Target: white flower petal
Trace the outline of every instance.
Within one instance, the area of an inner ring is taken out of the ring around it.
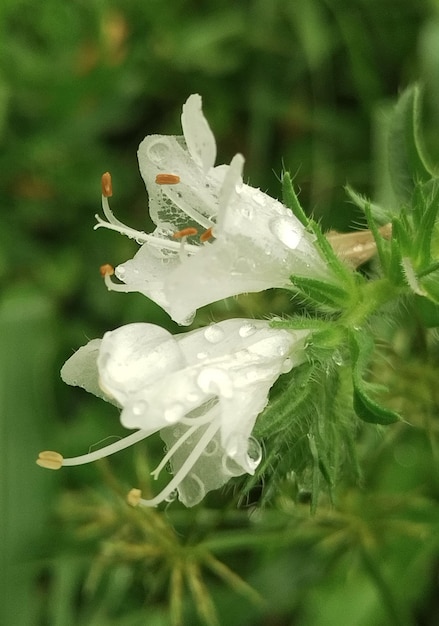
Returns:
[[[184,137],[190,154],[195,162],[200,165],[205,173],[214,165],[216,157],[216,144],[214,136],[207,121],[204,116],[202,110],[202,102],[201,97],[197,94],[192,94],[183,106],[181,120]]]
[[[117,404],[112,397],[105,393],[99,386],[99,378],[97,365],[97,361],[102,339],[93,339],[87,344],[79,348],[67,361],[63,366],[61,370],[61,378],[67,384],[81,387],[87,391],[107,401]]]
[[[175,321],[183,325],[190,323],[197,308],[224,298],[246,292],[257,292],[271,287],[291,287],[291,277],[295,275],[330,281],[334,278],[315,245],[314,238],[291,212],[278,201],[243,183],[242,174],[244,159],[237,153],[229,165],[214,166],[216,148],[214,137],[202,113],[200,96],[192,95],[183,106],[182,121],[184,137],[154,135],[146,137],[140,145],[138,153],[140,170],[149,194],[149,211],[158,229],[148,235],[121,225],[106,207],[107,222],[99,218],[99,224],[137,239],[142,246],[136,257],[116,268],[116,275],[125,285],[107,282],[108,287],[118,291],[138,291],[150,297],[167,311]],[[157,176],[169,173],[179,181],[174,184],[159,184]],[[180,235],[190,228],[190,235]],[[180,246],[174,235],[181,238]]]
[[[127,325],[105,334],[102,340],[97,361],[100,385],[105,391],[114,397],[124,406],[131,397],[147,386],[154,384],[156,380],[162,379],[165,375],[181,367],[185,362],[177,343],[169,332],[159,326],[143,323],[136,323]]]

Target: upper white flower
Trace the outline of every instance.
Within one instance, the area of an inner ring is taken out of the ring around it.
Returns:
[[[180,324],[189,324],[197,308],[232,295],[291,285],[290,276],[294,274],[326,280],[330,279],[329,271],[314,244],[314,238],[288,208],[259,190],[243,183],[242,175],[244,158],[238,153],[228,165],[215,166],[216,148],[214,136],[202,112],[200,95],[193,94],[184,105],[181,117],[183,136],[148,135],[140,145],[138,153],[140,170],[148,191],[150,216],[158,227],[150,234],[131,229],[117,220],[109,208],[108,197],[111,193],[108,185],[103,194],[103,209],[108,222],[98,217],[98,225],[115,230],[134,238],[141,246],[134,258],[117,267],[115,274],[124,284],[114,283],[107,274],[106,281],[108,288],[119,291],[137,291],[145,294],[161,306]]]
[[[158,431],[167,445],[167,453],[153,474],[156,478],[164,466],[170,462],[174,476],[158,496],[141,502],[151,507],[170,497],[177,489],[180,500],[187,506],[192,506],[201,500],[206,492],[220,487],[233,476],[254,472],[261,458],[260,446],[251,435],[257,417],[267,404],[269,389],[279,376],[304,360],[304,341],[309,331],[292,331],[270,328],[267,322],[241,319],[232,319],[187,333],[174,336],[160,327],[146,323],[131,324],[106,333],[102,340],[96,339],[81,348],[66,362],[61,372],[63,380],[69,384],[79,386],[121,407],[121,422],[125,427],[139,430],[122,440],[83,456],[67,459],[53,452],[42,453],[39,464],[56,469],[64,465],[75,465],[92,461],[122,449]]]

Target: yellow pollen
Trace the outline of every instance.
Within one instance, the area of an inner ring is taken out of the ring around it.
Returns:
[[[55,451],[44,451],[39,454],[39,457],[36,462],[39,466],[48,469],[57,470],[61,468],[63,463],[63,456]]]
[[[211,227],[206,230],[206,231],[202,233],[200,237],[200,241],[203,243],[210,239],[213,235],[212,231],[212,227]]]
[[[157,184],[164,185],[170,185],[177,184],[180,182],[180,178],[178,175],[172,174],[164,173],[162,174],[157,174],[155,181]]]
[[[140,489],[133,488],[130,491],[127,495],[127,503],[132,506],[135,507],[138,505],[141,499],[142,495],[142,493]]]
[[[105,277],[106,276],[110,276],[114,274],[114,268],[112,265],[108,264],[103,264],[99,269],[101,276]]]
[[[107,172],[102,175],[101,181],[102,187],[102,195],[107,198],[112,196],[113,194],[111,173]]]
[[[188,228],[183,229],[174,233],[173,232],[173,237],[177,239],[193,235],[195,235],[198,233],[197,229],[192,227],[188,227]]]

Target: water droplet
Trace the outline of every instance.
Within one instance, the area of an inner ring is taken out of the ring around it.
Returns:
[[[218,451],[219,449],[219,445],[217,441],[218,440],[212,439],[207,445],[203,452],[203,456],[211,456],[215,455]]]
[[[164,412],[164,416],[165,420],[169,423],[175,423],[179,421],[185,414],[185,408],[181,403],[176,403],[166,408]]]
[[[197,384],[204,393],[219,395],[225,398],[229,398],[233,397],[233,384],[231,379],[226,372],[218,368],[212,368],[205,368],[199,375],[197,379]]]
[[[244,323],[240,328],[238,332],[239,332],[240,337],[244,338],[249,337],[254,334],[257,330],[256,326],[254,324],[250,323]]]
[[[284,360],[284,361],[281,367],[281,373],[287,373],[291,370],[293,366],[292,359],[288,357]]]
[[[169,153],[169,147],[161,138],[153,143],[149,146],[147,151],[148,157],[153,163],[160,164],[165,160]]]
[[[296,249],[302,238],[302,233],[300,228],[290,217],[284,216],[273,218],[268,225],[271,231],[279,240],[283,245],[292,250]]]
[[[172,491],[165,499],[166,502],[170,503],[176,500],[178,494],[177,489],[176,489]]]
[[[224,335],[224,331],[217,325],[210,325],[205,329],[204,334],[205,339],[211,343],[218,343],[223,339]]]
[[[124,276],[126,272],[126,270],[124,266],[122,265],[118,265],[115,271],[117,278],[122,279]]]
[[[261,461],[262,457],[262,449],[260,443],[252,436],[250,436],[248,442],[247,455],[247,459],[248,465],[252,472],[257,468]]]
[[[207,358],[208,354],[205,352],[198,352],[197,355],[196,355],[198,359],[202,360],[206,358]]]
[[[191,501],[195,504],[201,500],[204,496],[206,492],[204,484],[202,480],[193,472],[189,473],[187,477],[183,479],[183,483],[182,485],[185,497],[188,502],[188,506],[191,506]]]
[[[133,405],[132,410],[133,414],[137,416],[143,415],[147,407],[147,406],[146,402],[142,401],[138,401]]]

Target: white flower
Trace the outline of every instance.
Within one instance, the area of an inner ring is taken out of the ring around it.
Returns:
[[[115,275],[125,284],[115,283],[107,273],[106,282],[109,289],[128,292],[139,291],[161,305],[179,324],[188,324],[199,307],[239,293],[263,291],[268,288],[291,286],[290,276],[294,274],[330,281],[330,273],[314,244],[314,238],[291,212],[279,202],[258,190],[243,183],[242,174],[244,159],[238,153],[229,165],[214,166],[216,151],[215,139],[201,109],[200,95],[191,95],[183,107],[182,120],[183,136],[148,135],[140,145],[138,153],[140,169],[148,191],[150,216],[158,227],[152,234],[136,231],[118,221],[109,208],[108,197],[111,193],[111,179],[105,174],[102,202],[107,222],[98,217],[96,228],[103,226],[134,238],[141,246],[134,258],[116,267]]]
[[[167,451],[162,461],[153,473],[156,479],[165,465],[170,462],[174,476],[160,494],[149,500],[142,500],[143,505],[154,506],[178,492],[179,498],[187,507],[198,503],[208,491],[221,487],[231,477],[246,473],[253,474],[261,459],[261,447],[251,435],[257,417],[267,404],[269,389],[279,376],[304,360],[304,342],[308,332],[271,329],[266,321],[232,319],[187,333],[174,336],[160,327],[145,323],[131,324],[106,333],[102,340],[95,339],[80,349],[66,362],[61,372],[63,380],[69,384],[79,386],[121,407],[121,422],[126,428],[139,429],[132,434],[106,447],[78,457],[66,459],[54,452],[42,452],[38,464],[53,469],[90,462],[127,447],[158,431],[167,445]]]

